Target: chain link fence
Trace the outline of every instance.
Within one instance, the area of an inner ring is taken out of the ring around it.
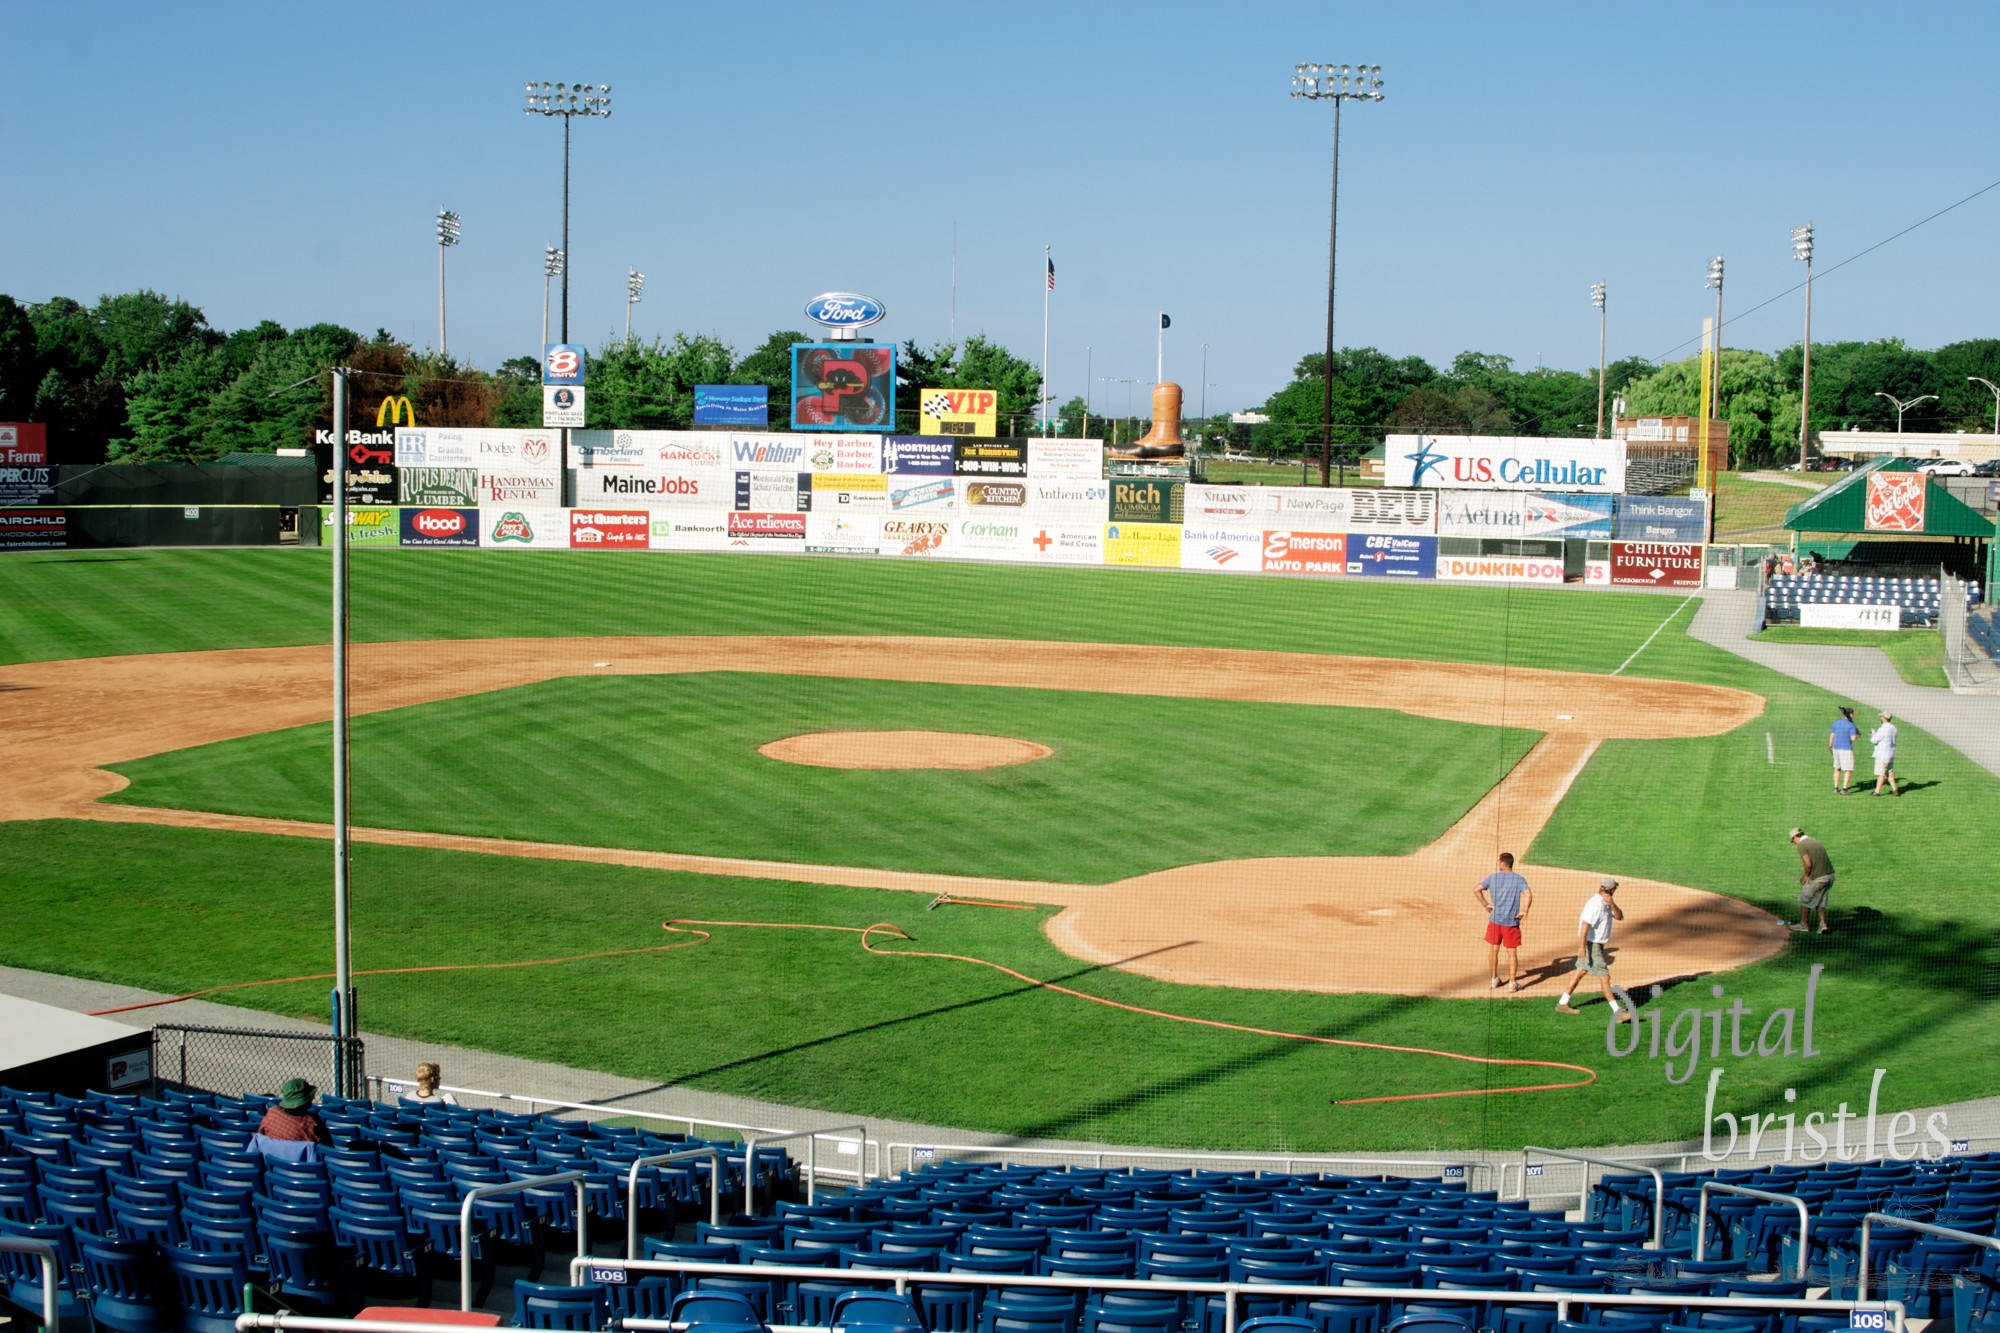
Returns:
[[[152,1030],[155,1081],[164,1088],[238,1096],[250,1093],[275,1094],[285,1080],[300,1076],[330,1092],[344,1089],[358,1096],[366,1086],[364,1042],[359,1038],[316,1033],[204,1027],[162,1024]]]

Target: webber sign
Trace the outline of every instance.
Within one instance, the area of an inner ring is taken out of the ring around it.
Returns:
[[[1510,437],[1403,435],[1388,435],[1385,452],[1385,486],[1564,491],[1618,494],[1625,489],[1625,446],[1622,441]]]

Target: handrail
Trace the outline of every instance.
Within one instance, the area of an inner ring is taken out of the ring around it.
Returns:
[[[586,1173],[578,1169],[539,1176],[527,1177],[502,1183],[477,1185],[468,1190],[462,1201],[460,1211],[460,1263],[461,1311],[472,1311],[472,1271],[473,1237],[471,1231],[471,1215],[474,1204],[480,1199],[537,1188],[543,1188],[567,1182],[575,1185],[577,1205],[576,1213],[578,1258],[587,1256],[588,1207],[585,1192]]]
[[[608,1261],[579,1257],[570,1264],[572,1286],[588,1281],[593,1271],[673,1272],[773,1279],[828,1280],[830,1273],[861,1283],[890,1283],[898,1295],[907,1295],[911,1286],[955,1286],[1146,1291],[1156,1293],[1174,1292],[1222,1296],[1225,1304],[1224,1333],[1234,1333],[1237,1299],[1244,1296],[1401,1301],[1412,1299],[1413,1288],[1060,1277],[996,1274],[707,1263],[689,1260]],[[1491,1289],[1424,1289],[1421,1299],[1486,1305],[1502,1298],[1508,1304],[1555,1305],[1559,1319],[1568,1319],[1571,1305],[1658,1307],[1658,1294],[1624,1295],[1590,1292],[1498,1292]],[[1697,1309],[1756,1309],[1830,1313],[1857,1309],[1880,1310],[1895,1316],[1889,1333],[1904,1333],[1906,1308],[1902,1302],[1737,1296],[1717,1297],[1675,1295],[1674,1304]],[[238,1330],[296,1328],[350,1329],[354,1326],[338,1321],[305,1322],[290,1316],[246,1316],[238,1321]],[[663,1332],[681,1327],[666,1320],[623,1319],[623,1328]],[[360,1333],[432,1333],[436,1330],[401,1330],[389,1325],[365,1325]],[[245,1323],[250,1319],[262,1321],[284,1318],[284,1322]]]
[[[0,1234],[0,1250],[36,1255],[41,1260],[43,1297],[42,1304],[44,1333],[57,1333],[59,1325],[60,1292],[58,1286],[59,1262],[56,1250],[48,1243],[30,1238]]]
[[[710,1193],[710,1225],[717,1225],[720,1221],[720,1199],[722,1191],[721,1150],[713,1147],[702,1147],[640,1157],[631,1162],[627,1177],[628,1258],[636,1259],[638,1255],[638,1228],[637,1183],[641,1168],[699,1157],[708,1157],[711,1172]]]
[[[532,1106],[544,1106],[583,1111],[600,1112],[608,1116],[654,1120],[687,1125],[690,1131],[697,1125],[743,1132],[771,1133],[780,1132],[771,1127],[750,1125],[697,1117],[568,1101],[548,1097],[527,1095],[440,1084],[440,1091],[501,1101],[523,1102]],[[372,1075],[373,1080],[385,1085],[402,1081]]]
[[[1616,1159],[1571,1152],[1566,1152],[1530,1145],[1522,1149],[1523,1190],[1524,1194],[1529,1153],[1586,1163],[1579,1192],[1579,1207],[1587,1210],[1589,1185],[1588,1164],[1611,1167],[1621,1170],[1631,1169],[1635,1164]],[[1648,1166],[1638,1165],[1636,1169],[1651,1175],[1654,1181],[1652,1237],[1646,1248],[1659,1249],[1662,1243],[1664,1212],[1664,1176],[1658,1169]]]
[[[2000,1239],[1878,1212],[1869,1212],[1864,1215],[1861,1229],[1859,1271],[1856,1292],[1856,1301],[1866,1300],[1868,1281],[1872,1223],[1879,1222],[1915,1231],[1970,1243],[1989,1249],[2000,1250]]]
[[[745,1191],[743,1213],[755,1216],[754,1195],[755,1151],[759,1143],[768,1144],[804,1138],[807,1145],[807,1201],[809,1205],[816,1201],[816,1141],[819,1136],[833,1137],[858,1130],[857,1152],[862,1159],[856,1171],[865,1166],[866,1124],[852,1124],[820,1129],[811,1129],[772,1134],[760,1140],[754,1133],[746,1133],[744,1137],[745,1161]]]
[[[1373,1157],[1320,1154],[1281,1154],[1154,1150],[1104,1150],[1077,1148],[935,1143],[892,1141],[880,1144],[882,1177],[894,1176],[897,1152],[910,1154],[909,1161],[914,1166],[914,1152],[920,1148],[954,1157],[990,1156],[999,1158],[1003,1164],[1027,1156],[1089,1159],[1094,1167],[1102,1168],[1107,1160],[1272,1163],[1288,1173],[1300,1165],[1388,1167],[1416,1171],[1434,1167],[1443,1179],[1455,1178],[1445,1173],[1459,1170],[1470,1188],[1474,1171],[1485,1169],[1485,1163],[1448,1159]]]
[[[1711,1191],[1765,1200],[1769,1202],[1789,1202],[1798,1209],[1801,1226],[1797,1255],[1797,1270],[1794,1280],[1805,1281],[1807,1271],[1807,1249],[1810,1221],[1806,1204],[1800,1196],[1772,1192],[1710,1180],[1702,1183],[1700,1187],[1694,1254],[1695,1261],[1704,1259],[1705,1243],[1705,1225],[1708,1209],[1708,1196]]]

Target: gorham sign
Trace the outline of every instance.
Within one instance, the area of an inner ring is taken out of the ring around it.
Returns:
[[[1387,437],[1385,453],[1385,486],[1393,487],[1562,491],[1622,494],[1625,484],[1625,447],[1622,441],[1512,437],[1393,435]]]

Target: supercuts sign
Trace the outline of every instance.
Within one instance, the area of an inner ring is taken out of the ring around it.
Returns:
[[[1625,447],[1622,441],[1514,437],[1389,435],[1385,451],[1385,486],[1394,487],[1576,491],[1606,494],[1623,493],[1625,482]]]

